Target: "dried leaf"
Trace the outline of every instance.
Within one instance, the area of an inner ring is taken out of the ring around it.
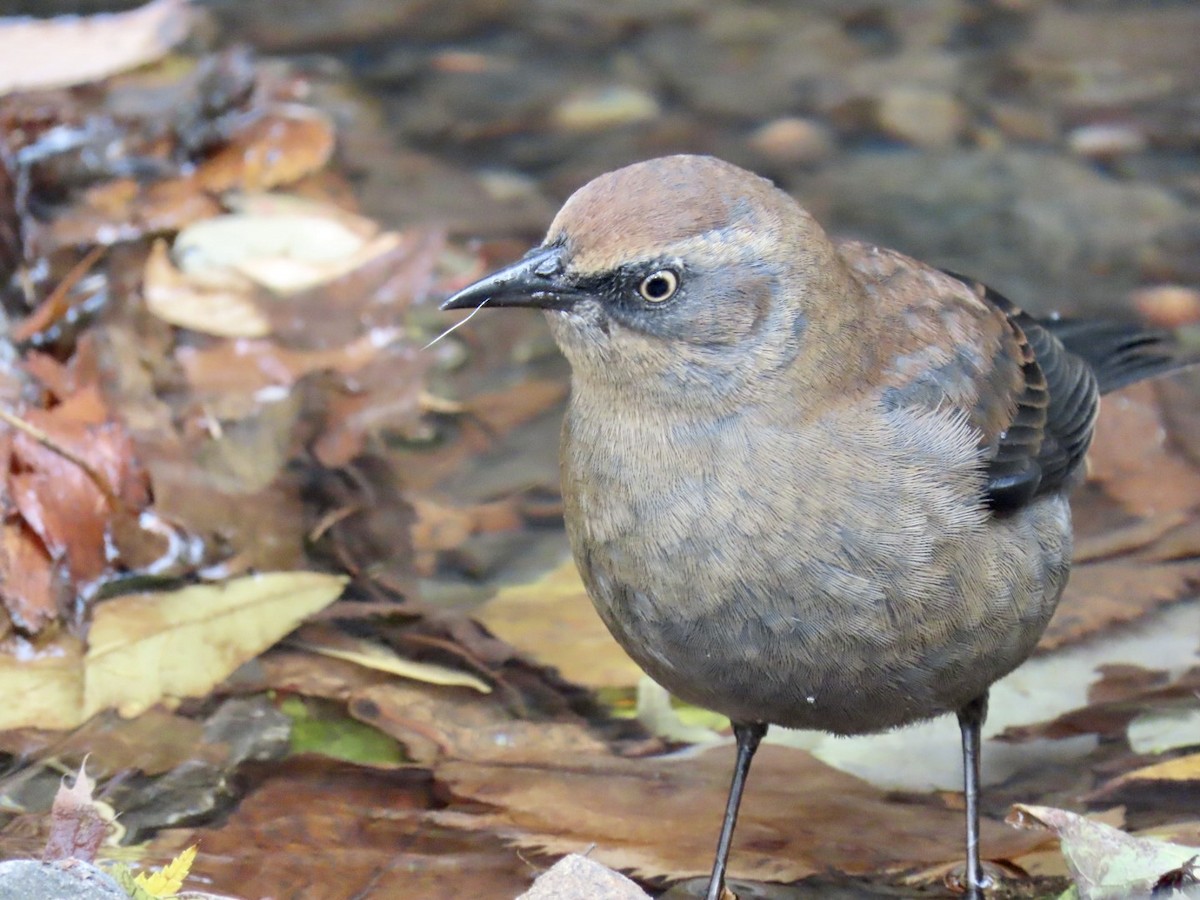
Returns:
[[[197,170],[194,180],[206,191],[221,193],[232,190],[261,191],[292,183],[324,167],[332,155],[336,138],[333,123],[325,114],[314,109],[297,105],[291,105],[271,110],[235,135]]]
[[[333,602],[341,592],[346,579],[316,572],[280,572],[248,576],[218,585],[196,585],[170,592],[125,595],[97,605],[89,634],[89,647],[83,652],[76,642],[65,638],[37,651],[23,643],[0,656],[0,692],[23,700],[0,709],[0,730],[25,727],[73,728],[104,709],[116,708],[125,716],[134,716],[164,700],[206,694],[238,666],[262,652],[295,627],[306,616]]]
[[[1063,853],[1079,893],[1080,900],[1117,900],[1134,896],[1148,896],[1161,875],[1185,864],[1197,855],[1197,849],[1129,835],[1111,826],[1060,809],[1019,804],[1014,806],[1007,821],[1018,828],[1050,830],[1060,838]]]
[[[127,595],[98,605],[91,627],[86,658],[84,719],[104,708],[115,707],[125,716],[133,716],[167,697],[203,696],[242,663],[254,657],[288,633],[308,615],[330,604],[341,594],[346,578],[315,572],[278,572],[248,576],[218,585],[194,585],[169,593]]]
[[[354,638],[323,626],[314,626],[304,630],[300,636],[288,642],[295,648],[423,683],[455,687],[467,687],[485,695],[493,690],[488,683],[470,673],[440,665],[403,658],[389,648],[369,640]]]
[[[1193,782],[1200,781],[1200,753],[1194,753],[1146,766],[1123,775],[1106,785],[1104,790],[1138,781],[1160,781]]]
[[[491,811],[460,811],[453,803],[447,811],[430,814],[433,821],[471,829],[490,830],[523,847],[565,854],[595,844],[589,857],[607,866],[655,877],[687,877],[708,874],[733,760],[733,749],[726,746],[683,757],[621,759],[601,754],[562,755],[543,765],[446,761],[435,766],[435,775],[457,801]],[[805,752],[768,744],[759,750],[747,787],[730,862],[732,877],[787,882],[830,870],[859,873],[959,860],[961,853],[962,812],[936,804],[895,798],[863,781],[821,763]],[[1038,845],[1040,837],[1015,834],[992,820],[983,821],[982,848],[989,858],[1007,858]]]
[[[504,588],[476,612],[475,617],[499,637],[543,664],[554,667],[568,680],[590,687],[635,687],[642,676],[642,671],[617,644],[595,611],[573,562],[568,561],[532,584]]]
[[[154,0],[141,8],[121,13],[105,13],[87,17],[65,16],[47,20],[21,19],[0,19],[0,95],[22,90],[68,86],[100,80],[118,72],[134,68],[160,58],[185,37],[189,28],[189,10],[186,0]]]
[[[402,244],[402,237],[397,233],[370,234],[346,221],[346,214],[334,206],[324,210],[312,204],[306,212],[263,214],[242,213],[215,217],[193,224],[178,235],[173,250],[175,258],[186,275],[197,278],[210,278],[235,272],[278,294],[288,294],[310,289],[355,270],[373,259],[391,252]]]
[[[156,241],[146,263],[143,277],[145,301],[148,309],[162,320],[177,326],[217,336],[252,338],[264,336],[270,332],[270,322],[253,298],[254,288],[250,281],[237,273],[226,272],[220,280],[194,278],[177,269],[171,261],[165,241]]]
[[[113,820],[112,811],[93,799],[95,783],[87,774],[82,763],[73,785],[69,788],[63,783],[56,794],[51,811],[51,826],[43,857],[44,862],[76,858],[90,863],[94,860]]]

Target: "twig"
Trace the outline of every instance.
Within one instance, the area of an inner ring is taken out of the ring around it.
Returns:
[[[106,477],[85,460],[70,450],[55,441],[48,433],[0,407],[0,420],[29,436],[43,446],[75,465],[84,472],[102,494],[112,510],[119,511],[123,506]]]

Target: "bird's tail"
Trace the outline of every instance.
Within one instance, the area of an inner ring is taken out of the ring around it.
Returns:
[[[1169,331],[1149,328],[1130,322],[1063,318],[1040,320],[1040,324],[1058,338],[1069,352],[1084,359],[1095,373],[1100,393],[1105,394],[1137,381],[1155,377],[1200,363],[1200,352],[1181,343],[1176,335]]]

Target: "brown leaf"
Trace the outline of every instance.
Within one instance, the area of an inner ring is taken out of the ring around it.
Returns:
[[[1089,452],[1089,475],[1130,512],[1142,517],[1194,508],[1200,495],[1200,472],[1172,446],[1155,385],[1145,382],[1133,385],[1107,397],[1097,423],[1095,438]]]
[[[58,617],[68,593],[64,581],[41,540],[23,522],[4,522],[0,528],[0,599],[16,627],[31,635],[38,634]]]
[[[1200,561],[1192,560],[1157,563],[1134,558],[1108,561],[1081,566],[1074,570],[1058,609],[1038,646],[1041,651],[1051,650],[1097,633],[1113,625],[1134,621],[1152,610],[1180,599],[1200,584]]]
[[[51,828],[42,859],[47,862],[74,858],[89,862],[93,861],[111,823],[111,814],[96,804],[93,795],[95,783],[86,773],[82,764],[71,788],[60,785],[51,810]]]
[[[493,836],[439,828],[423,820],[424,811],[435,804],[429,774],[421,769],[377,770],[314,758],[296,758],[271,765],[260,783],[219,828],[163,833],[149,848],[167,859],[180,848],[198,842],[201,850],[192,868],[192,877],[206,880],[212,889],[247,897],[303,897],[307,900],[342,900],[351,896],[410,897],[425,900],[510,900],[529,886],[530,866]]]
[[[551,763],[561,759],[603,752],[606,746],[578,722],[534,722],[516,718],[496,704],[465,688],[443,688],[432,685],[412,685],[394,681],[362,688],[350,693],[348,708],[352,716],[385,732],[404,744],[412,758],[425,764],[442,758],[487,761]]]
[[[721,746],[687,758],[624,759],[580,753],[541,765],[501,764],[450,761],[437,764],[435,774],[459,802],[484,805],[484,813],[451,809],[430,816],[435,821],[471,829],[492,830],[520,846],[563,854],[596,844],[589,857],[611,867],[657,877],[688,877],[708,873],[733,759],[733,749]],[[957,860],[962,852],[962,812],[927,803],[902,802],[852,776],[829,767],[802,751],[770,745],[761,748],[749,780],[729,866],[732,877],[788,882],[828,870],[859,873]],[[1005,858],[1038,845],[1038,837],[1015,834],[994,821],[984,820],[982,846],[987,858]]]
[[[196,183],[204,190],[219,194],[234,190],[249,191],[266,190],[291,183],[324,167],[332,155],[335,137],[333,124],[324,114],[310,108],[296,105],[277,108],[263,115],[231,138],[229,142],[201,165],[195,174]]]

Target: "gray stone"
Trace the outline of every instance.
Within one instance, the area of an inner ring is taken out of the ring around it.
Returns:
[[[12,860],[0,862],[0,900],[128,900],[128,896],[110,876],[91,864],[78,860],[70,859],[47,863],[31,860]]]
[[[531,888],[517,900],[648,900],[648,895],[628,878],[586,857],[576,854],[572,854],[565,857],[537,878]]]

